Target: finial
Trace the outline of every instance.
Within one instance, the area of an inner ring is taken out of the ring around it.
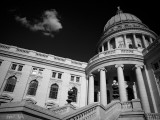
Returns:
[[[121,11],[120,6],[117,7],[118,11],[117,9],[117,14],[121,14],[122,13],[122,9]]]

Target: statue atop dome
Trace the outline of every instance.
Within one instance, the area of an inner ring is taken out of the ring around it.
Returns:
[[[120,14],[124,12],[120,9],[120,6],[117,7],[118,11],[117,9],[117,14]]]

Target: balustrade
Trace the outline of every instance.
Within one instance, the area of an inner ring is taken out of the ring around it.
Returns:
[[[95,119],[96,120],[95,117],[96,119],[97,109],[96,108],[98,107],[94,107],[92,108],[86,109],[82,112],[79,113],[79,110],[75,115],[73,112],[73,116],[67,118],[66,120],[91,120]]]
[[[142,55],[142,52],[137,50],[138,49],[128,49],[122,48],[124,49],[117,48],[119,49],[115,49],[102,52],[96,55],[90,59],[89,63],[90,63],[99,59],[100,58],[112,55],[122,54],[127,55],[127,54],[136,55]]]
[[[145,116],[147,120],[160,120],[160,113],[146,113]]]
[[[131,101],[126,101],[128,102],[124,102],[120,103],[123,105],[121,107],[122,111],[132,111],[133,108],[132,103]]]

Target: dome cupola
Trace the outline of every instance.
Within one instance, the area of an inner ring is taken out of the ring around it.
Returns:
[[[118,7],[117,14],[110,19],[107,23],[104,28],[104,31],[110,28],[115,25],[119,24],[120,22],[120,24],[124,22],[124,23],[127,22],[137,22],[142,23],[140,19],[136,17],[136,16],[129,13],[123,13],[121,9],[119,8],[121,7]]]
[[[145,48],[151,43],[152,43],[152,40],[150,39],[156,39],[157,35],[156,33],[155,33],[151,30],[144,24],[143,24],[141,20],[134,15],[129,13],[123,13],[119,6],[118,8],[117,12],[118,13],[114,16],[109,20],[108,21],[105,26],[104,29],[103,33],[97,45],[98,49],[97,48],[97,52],[102,52],[108,50],[120,48],[123,46],[123,48],[132,48],[137,49],[138,47]],[[123,43],[123,45],[119,45]],[[147,42],[143,42],[146,41],[147,39]],[[144,39],[145,37],[145,41]]]

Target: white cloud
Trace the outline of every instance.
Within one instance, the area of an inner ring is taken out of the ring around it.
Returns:
[[[33,20],[36,21],[35,23],[31,24],[29,20],[26,19],[28,18],[24,17],[22,18],[18,16],[17,15],[15,19],[18,21],[26,27],[33,31],[42,31],[44,35],[50,36],[52,37],[54,36],[54,32],[56,32],[60,30],[61,28],[62,30],[62,27],[61,22],[60,24],[58,17],[57,19],[57,14],[56,10],[48,10],[44,12],[42,16],[42,20],[41,21],[39,20]]]

